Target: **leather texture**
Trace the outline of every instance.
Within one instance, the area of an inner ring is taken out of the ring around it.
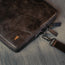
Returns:
[[[55,47],[65,53],[65,44],[55,39],[54,40],[54,41],[52,45],[54,47]]]
[[[34,37],[35,37],[35,35],[39,34],[41,31],[45,26],[45,25],[49,23],[49,20],[53,19],[56,15],[56,10],[50,5],[44,1],[42,2],[33,2],[30,0],[2,0],[0,3],[0,21],[1,19],[0,24],[0,35],[2,39],[3,36],[3,40],[4,38],[6,42],[6,40],[10,42],[11,43],[5,43],[6,45],[11,46],[11,44],[13,49],[14,47],[13,46],[17,47],[15,48],[16,50],[21,48],[22,47],[27,44],[28,41]]]

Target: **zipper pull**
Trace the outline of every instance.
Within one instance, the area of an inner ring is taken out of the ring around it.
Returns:
[[[48,31],[54,35],[55,36],[59,35],[58,34],[57,32],[49,28],[48,27]]]
[[[60,22],[55,22],[57,23],[53,23],[48,27],[52,29],[58,27],[59,27],[63,24]]]

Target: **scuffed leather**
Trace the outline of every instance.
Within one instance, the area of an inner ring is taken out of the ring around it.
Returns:
[[[2,0],[0,3],[0,34],[2,35],[9,41],[14,45],[17,47],[21,47],[25,44],[34,36],[39,32],[40,32],[40,30],[42,26],[42,24],[46,23],[44,22],[49,22],[47,20],[53,16],[55,14],[56,10],[47,3],[45,1],[38,3],[40,2],[33,2],[29,0]],[[19,39],[15,40],[13,39],[17,36],[19,36]]]

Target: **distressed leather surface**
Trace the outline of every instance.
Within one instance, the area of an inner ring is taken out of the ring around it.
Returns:
[[[48,20],[54,16],[56,12],[56,10],[54,8],[44,1],[39,3],[30,1],[31,0],[2,0],[0,3],[0,34],[12,44],[18,48],[22,47],[23,45],[27,44],[28,41],[33,37],[40,32],[43,27],[44,27],[45,23],[48,23]],[[18,36],[18,37],[15,41],[16,36]],[[6,44],[8,44],[7,42]]]

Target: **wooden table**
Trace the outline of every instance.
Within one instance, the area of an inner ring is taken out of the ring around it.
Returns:
[[[16,53],[12,51],[8,48],[1,42],[0,43],[0,65],[65,65],[65,54],[55,48],[54,48],[50,46],[49,46],[48,42],[43,39],[42,40],[42,35],[40,36],[35,40],[31,43],[25,48],[20,52],[18,53]],[[65,43],[65,0],[46,0],[59,11],[58,18],[56,20],[57,22],[60,21],[62,22],[62,26],[55,29],[59,34],[57,38],[59,40]]]

